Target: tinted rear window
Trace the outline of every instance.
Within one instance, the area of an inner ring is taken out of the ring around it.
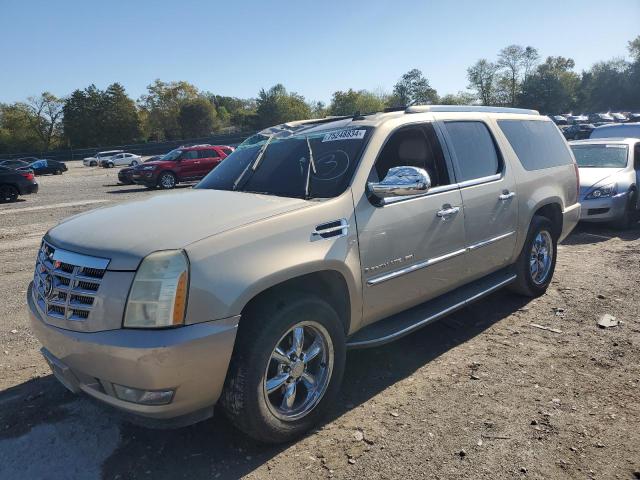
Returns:
[[[549,121],[523,120],[498,120],[499,125],[525,169],[529,171],[550,168],[558,166],[572,164],[573,160],[564,138],[555,124]]]
[[[500,171],[500,160],[491,135],[484,123],[476,121],[456,121],[445,123],[447,131],[450,137],[460,171],[460,177],[457,181],[462,182],[494,175]]]

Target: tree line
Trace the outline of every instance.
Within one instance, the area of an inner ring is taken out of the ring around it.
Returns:
[[[571,112],[586,112],[640,110],[640,35],[628,43],[629,58],[617,58],[596,63],[590,69],[577,73],[574,59],[553,55],[541,60],[537,49],[531,46],[510,45],[499,51],[495,59],[480,59],[467,69],[468,90],[440,96],[420,70],[412,69],[401,76],[390,92],[351,89],[334,92],[328,105],[323,102],[308,101],[299,93],[288,91],[282,83],[260,91],[255,98],[245,99],[219,95],[200,89],[186,81],[164,82],[158,79],[148,85],[146,93],[136,100],[129,97],[121,84],[115,82],[102,91],[94,85],[75,91],[63,99],[48,92],[11,104],[0,104],[0,153],[25,152],[45,152],[55,149],[81,148],[120,145],[151,141],[178,140],[204,137],[221,131],[252,130],[288,121],[331,115],[347,115],[379,111],[386,108],[419,104],[473,104],[532,108],[547,114]]]

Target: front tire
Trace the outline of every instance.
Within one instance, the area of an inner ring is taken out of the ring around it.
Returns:
[[[11,185],[0,185],[0,202],[13,202],[17,201],[19,194],[17,188]]]
[[[639,218],[639,213],[636,207],[636,198],[637,193],[634,189],[629,192],[629,198],[625,210],[624,215],[619,219],[613,222],[614,228],[621,230],[625,230],[629,229],[637,223]]]
[[[521,295],[532,297],[539,297],[545,293],[552,279],[555,270],[557,246],[557,236],[554,232],[553,224],[548,218],[540,216],[534,216],[530,225],[526,240],[520,255],[515,265],[517,277],[515,282],[510,286],[511,290]]]
[[[227,415],[235,426],[248,435],[259,441],[267,443],[279,443],[293,440],[317,425],[334,401],[339,391],[346,357],[346,344],[344,327],[336,311],[326,301],[314,296],[301,294],[294,297],[261,302],[244,315],[226,380],[221,403]]]
[[[164,172],[159,176],[158,181],[158,186],[163,189],[174,189],[177,182],[174,174],[170,172]]]

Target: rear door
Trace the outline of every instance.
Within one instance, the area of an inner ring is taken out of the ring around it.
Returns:
[[[200,179],[207,175],[210,171],[218,165],[221,160],[219,154],[215,149],[211,148],[199,150],[200,164]]]
[[[470,280],[480,277],[508,265],[512,258],[517,238],[516,231],[518,215],[516,196],[516,186],[514,177],[500,151],[487,122],[480,120],[445,121],[441,123],[449,150],[451,154],[463,202],[467,254],[466,265]]]

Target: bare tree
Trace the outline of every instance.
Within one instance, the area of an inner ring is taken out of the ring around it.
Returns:
[[[470,83],[469,88],[475,90],[479,99],[483,105],[491,105],[495,104],[496,75],[499,67],[486,59],[480,59],[472,66],[467,69],[467,76]]]
[[[30,126],[43,143],[45,152],[49,150],[53,138],[58,132],[61,122],[63,111],[64,101],[49,92],[44,92],[40,96],[28,98],[27,103],[19,104],[25,113],[26,118]]]

